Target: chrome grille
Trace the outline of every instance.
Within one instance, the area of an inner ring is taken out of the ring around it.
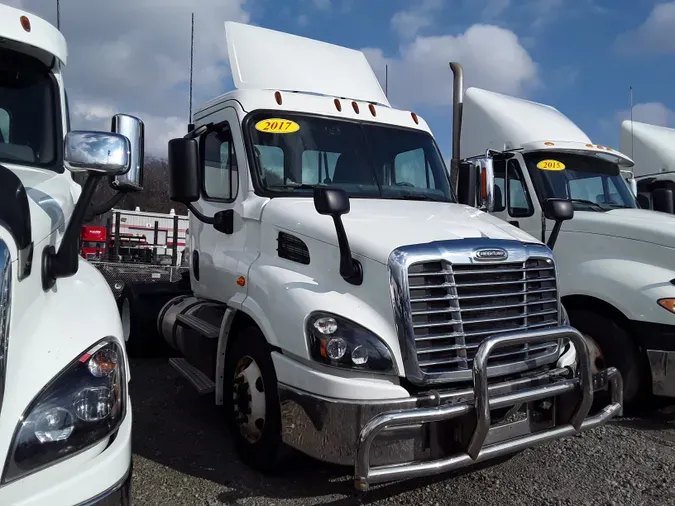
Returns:
[[[555,268],[551,259],[541,258],[515,263],[452,265],[446,261],[423,262],[411,265],[408,270],[411,311],[418,364],[424,374],[439,374],[471,368],[473,357],[482,340],[491,335],[510,331],[539,328],[558,325],[558,307]],[[543,345],[525,345],[501,349],[490,357],[489,366],[503,365],[538,358],[556,351],[557,344],[548,343]]]

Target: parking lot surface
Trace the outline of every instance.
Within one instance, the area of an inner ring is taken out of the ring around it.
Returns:
[[[345,506],[354,504],[435,506],[586,505],[675,505],[675,410],[671,407],[654,408],[635,418],[622,418],[590,432],[527,450],[504,463],[471,473],[464,472],[374,487],[361,501],[353,495],[350,469],[323,464],[301,455],[294,455],[282,473],[273,477],[257,474],[240,463],[229,441],[221,409],[213,405],[211,397],[202,397],[162,359],[154,360],[132,360],[132,394],[134,425],[133,446],[134,458],[133,505],[234,505],[247,506],[318,505]]]

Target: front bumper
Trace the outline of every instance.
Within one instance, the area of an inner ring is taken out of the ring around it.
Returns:
[[[97,496],[83,503],[81,503],[77,506],[131,506],[131,495],[132,467],[130,466],[129,471],[124,479],[114,486]]]
[[[598,426],[622,412],[622,383],[620,373],[613,367],[592,375],[589,352],[580,333],[571,327],[495,335],[485,340],[478,349],[473,362],[473,387],[459,390],[433,391],[416,396],[386,401],[342,401],[323,397],[280,384],[283,438],[287,444],[318,459],[339,464],[353,464],[355,468],[355,487],[365,492],[374,483],[438,474],[495,458]],[[565,339],[572,343],[577,353],[577,370],[566,367],[556,368],[539,374],[499,383],[488,384],[487,361],[494,349],[521,344],[554,341]],[[525,406],[520,413],[525,419],[499,425],[492,425],[492,418],[512,407]],[[593,401],[593,391],[608,388],[610,392],[610,404],[588,417]]]

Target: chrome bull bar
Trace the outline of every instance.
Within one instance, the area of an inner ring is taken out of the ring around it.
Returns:
[[[447,472],[501,456],[593,428],[622,413],[623,388],[621,374],[614,368],[608,368],[594,377],[591,370],[590,354],[584,339],[575,328],[563,326],[558,328],[499,334],[488,338],[479,346],[473,362],[473,402],[446,404],[441,406],[384,412],[374,417],[361,429],[356,445],[355,468],[355,489],[366,492],[371,484],[425,476]],[[569,340],[574,346],[577,356],[577,373],[574,378],[489,398],[487,361],[493,351],[508,346],[556,341],[561,339]],[[428,461],[370,467],[370,448],[377,435],[386,429],[418,423],[429,423],[449,420],[472,412],[476,413],[476,425],[466,451],[446,458]],[[573,391],[580,389],[581,398],[570,418],[569,423],[501,442],[484,446],[491,424],[490,410],[553,397]],[[609,386],[610,403],[594,416],[587,418],[593,402],[595,384],[602,381],[603,376]]]

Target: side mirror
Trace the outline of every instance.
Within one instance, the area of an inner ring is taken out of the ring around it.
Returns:
[[[663,188],[656,188],[652,193],[653,210],[663,212],[670,214],[674,214],[675,210],[673,191],[671,189]]]
[[[548,239],[547,246],[552,250],[557,240],[562,223],[572,219],[574,215],[574,209],[572,203],[568,199],[550,198],[546,200],[545,199],[543,207],[544,216],[548,219],[555,221],[554,227]]]
[[[339,271],[344,280],[353,285],[360,285],[363,281],[363,272],[361,263],[352,257],[348,240],[341,217],[341,216],[350,212],[350,204],[348,195],[343,189],[337,188],[315,187],[313,195],[314,203],[316,211],[322,215],[328,215],[332,217],[335,225],[340,257]]]
[[[112,189],[126,191],[140,191],[143,187],[144,157],[144,123],[137,117],[125,114],[117,114],[112,118],[111,127],[111,131],[124,136],[128,138],[130,143],[130,167],[129,171],[122,175],[116,176],[111,182]]]
[[[343,189],[335,188],[320,188],[318,187],[314,189],[314,203],[316,211],[321,215],[340,216],[349,213],[350,209],[350,204],[348,195]]]
[[[169,184],[170,200],[188,205],[199,200],[200,194],[199,171],[199,151],[197,139],[191,138],[177,138],[169,141],[168,148]]]
[[[131,159],[130,152],[131,148],[129,139],[121,134],[90,131],[71,131],[66,134],[64,145],[64,165],[70,172],[93,172],[101,175],[118,176],[129,172]]]
[[[633,178],[632,177],[627,180],[627,181],[632,192],[634,197],[637,197],[638,193],[637,181]]]
[[[472,160],[477,169],[479,182],[477,190],[478,192],[478,208],[489,213],[494,211],[494,171],[492,158],[486,157],[485,157]]]

